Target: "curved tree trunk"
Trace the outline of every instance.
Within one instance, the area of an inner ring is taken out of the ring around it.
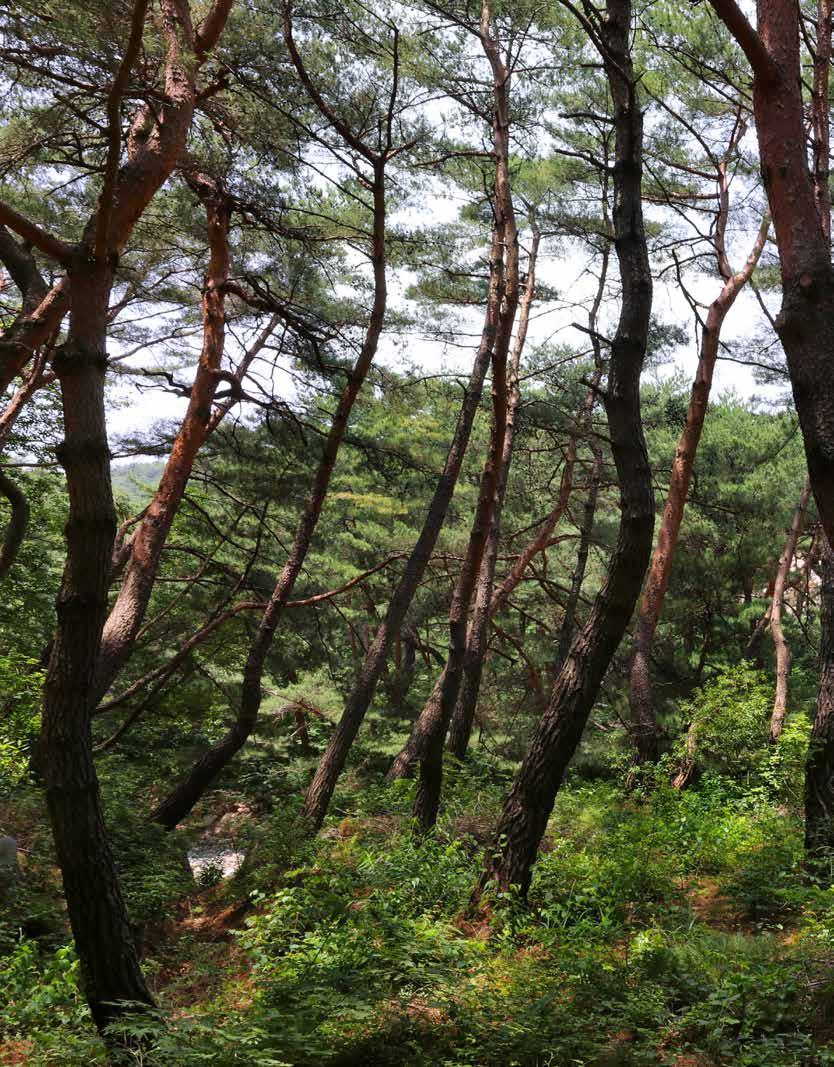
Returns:
[[[203,335],[202,349],[187,408],[154,496],[130,541],[127,562],[120,589],[105,623],[96,675],[96,697],[98,702],[110,686],[130,654],[150,601],[164,545],[183,497],[196,455],[213,427],[212,404],[218,386],[225,339],[225,288],[229,275],[229,241],[230,208],[226,197],[215,182],[194,175],[189,183],[198,193],[205,207],[210,256],[205,276],[202,299]]]
[[[58,456],[65,469],[70,500],[69,518],[66,526],[67,562],[56,606],[58,625],[46,677],[40,748],[40,760],[48,808],[73,933],[82,968],[86,995],[96,1024],[102,1029],[125,1009],[118,1002],[153,1003],[143,979],[104,824],[90,738],[93,675],[106,609],[115,521],[104,410],[105,344],[108,299],[112,277],[108,264],[88,266],[81,253],[79,268],[70,271],[73,296],[67,342],[54,360],[63,400],[65,437]]]
[[[498,822],[494,848],[488,849],[481,886],[494,880],[503,891],[515,885],[526,895],[533,863],[564,773],[580,739],[604,675],[633,612],[651,550],[654,509],[651,473],[641,425],[639,383],[648,334],[652,287],[641,205],[642,122],[629,48],[631,0],[607,0],[607,17],[601,22],[602,54],[615,108],[614,230],[622,287],[621,315],[611,349],[605,405],[614,460],[620,485],[621,507],[620,529],[606,579],[585,625],[574,639],[567,659],[555,684],[547,710],[539,723]]]
[[[371,258],[374,276],[374,299],[361,351],[341,395],[312,485],[306,507],[300,518],[287,559],[262,617],[244,666],[242,692],[237,717],[225,735],[199,758],[188,773],[151,813],[151,819],[171,829],[186,816],[223,769],[246,742],[256,723],[262,699],[262,679],[266,661],[276,630],[312,542],[353,406],[376,354],[384,323],[387,303],[386,256],[386,207],[385,174],[386,156],[375,157],[373,190],[374,204],[373,238]]]
[[[392,641],[398,632],[427,566],[446,516],[469,441],[473,424],[480,402],[486,371],[490,363],[495,337],[502,271],[502,251],[500,234],[496,226],[493,231],[490,255],[490,289],[487,303],[493,309],[490,324],[483,332],[445,463],[419,536],[364,660],[339,722],[321,759],[305,796],[301,819],[312,829],[317,829],[323,821],[334,789],[345,763],[348,753],[371,702]]]
[[[709,308],[702,332],[699,358],[684,426],[675,453],[657,542],[649,569],[635,632],[630,672],[629,704],[631,713],[630,734],[638,762],[654,762],[659,755],[660,731],[655,713],[651,682],[651,652],[655,633],[661,615],[670,577],[690,484],[706,414],[723,323],[738,295],[751,277],[765,244],[769,229],[769,215],[763,220],[754,244],[742,269],[735,273],[731,270],[725,247],[725,235],[729,212],[729,192],[728,169],[729,161],[745,128],[738,121],[728,150],[718,169],[718,212],[715,241],[718,268],[724,283],[720,292]]]
[[[449,615],[449,643],[446,662],[439,680],[414,725],[402,759],[398,758],[392,771],[396,775],[400,764],[407,765],[410,760],[419,759],[420,771],[415,801],[415,817],[423,830],[429,829],[436,821],[442,777],[442,762],[445,737],[461,686],[467,649],[469,608],[482,567],[497,508],[501,509],[500,486],[504,461],[509,465],[509,453],[504,453],[509,418],[507,388],[507,359],[519,296],[518,236],[509,176],[509,105],[510,73],[503,60],[498,41],[493,37],[489,9],[483,5],[479,38],[491,66],[493,77],[493,139],[496,157],[493,208],[504,252],[501,292],[497,307],[488,306],[485,328],[491,325],[494,309],[495,337],[492,356],[493,381],[492,396],[493,413],[488,453],[481,480],[478,500],[465,556],[452,597]]]
[[[80,245],[70,249],[64,261],[72,287],[68,339],[55,358],[55,372],[61,386],[65,436],[57,454],[66,474],[69,504],[66,565],[56,604],[57,626],[46,675],[40,746],[40,760],[49,815],[73,933],[93,1019],[101,1030],[125,1012],[153,1003],[143,978],[103,820],[90,736],[94,675],[106,611],[115,528],[104,400],[108,307],[116,258],[140,215],[180,158],[189,131],[196,92],[194,77],[205,46],[210,48],[222,28],[230,1],[220,0],[202,25],[212,30],[203,37],[194,32],[186,0],[163,0],[161,24],[167,48],[165,72],[166,97],[159,120],[149,108],[140,145],[129,143],[127,164],[118,169],[120,145],[119,106],[122,89],[141,43],[144,4],[135,6],[130,42],[108,98],[108,112],[113,116],[102,194]]]
[[[770,613],[770,624],[776,655],[776,690],[770,726],[770,740],[775,743],[781,735],[787,710],[791,661],[791,653],[782,628],[782,617],[784,602],[784,596],[799,536],[803,527],[810,494],[810,481],[806,478],[798,504],[795,510],[789,532],[777,571]]]
[[[820,214],[821,199],[828,201],[828,192],[816,183],[808,165],[806,115],[801,76],[799,10],[792,0],[758,0],[758,32],[751,26],[736,0],[709,0],[713,8],[743,49],[753,69],[753,99],[761,168],[779,250],[783,299],[775,325],[786,354],[795,406],[803,436],[809,475],[819,515],[830,543],[834,538],[834,375],[830,372],[834,353],[834,268],[831,261],[829,208]],[[827,95],[817,106],[827,122]],[[831,32],[829,11],[826,32]]]
[[[598,446],[594,445],[594,458],[580,531],[580,538],[575,567],[571,579],[571,585],[559,634],[554,674],[558,675],[567,657],[573,637],[576,624],[576,615],[586,570],[596,511],[597,498],[602,471],[602,453]]]

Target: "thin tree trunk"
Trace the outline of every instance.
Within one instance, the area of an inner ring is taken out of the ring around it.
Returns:
[[[504,251],[501,294],[495,318],[495,338],[492,356],[492,422],[488,453],[481,480],[478,500],[465,556],[454,590],[449,615],[449,643],[446,662],[439,681],[416,722],[407,746],[419,760],[420,770],[414,812],[421,829],[428,830],[436,822],[442,779],[442,763],[444,742],[460,689],[467,647],[469,609],[483,560],[498,498],[508,421],[507,360],[519,297],[519,271],[518,238],[509,174],[509,105],[510,73],[502,58],[498,41],[493,37],[489,9],[484,3],[480,27],[480,41],[491,66],[493,78],[493,140],[496,158],[493,207]],[[488,307],[486,323],[490,323],[492,309]]]
[[[187,409],[153,498],[130,541],[127,563],[119,592],[105,624],[96,676],[97,702],[107,691],[130,654],[150,601],[164,545],[181,502],[197,455],[212,427],[212,402],[218,386],[225,339],[225,286],[229,276],[229,240],[230,208],[226,198],[215,182],[195,176],[189,181],[204,203],[210,254],[204,282],[202,299],[203,343]]]
[[[386,260],[386,213],[385,172],[386,158],[383,154],[374,160],[374,209],[372,259],[374,278],[374,299],[361,351],[341,395],[312,485],[307,504],[300,518],[287,560],[263,614],[244,667],[242,691],[237,717],[225,735],[198,759],[187,774],[151,813],[151,818],[171,829],[186,816],[224,768],[246,742],[256,723],[262,699],[262,679],[266,661],[278,625],[312,541],[353,406],[376,354],[384,323],[387,301]]]
[[[772,742],[776,742],[781,735],[787,710],[791,661],[791,653],[782,628],[782,617],[785,591],[799,536],[803,527],[810,494],[810,481],[806,478],[799,501],[794,513],[790,529],[778,567],[771,604],[770,624],[776,655],[776,689],[770,727],[770,737]]]
[[[592,468],[590,484],[584,507],[577,558],[571,581],[571,585],[560,630],[554,667],[554,678],[558,676],[567,657],[576,627],[576,614],[586,569],[603,466],[602,452],[592,433],[592,419],[603,371],[603,359],[598,320],[607,281],[610,259],[610,245],[603,247],[602,259],[596,293],[588,314],[588,329],[592,343],[594,358],[594,371],[581,417],[582,426],[589,439],[594,459]],[[613,235],[608,203],[608,179],[606,174],[603,180],[601,207],[607,237],[611,239]]]
[[[661,734],[654,708],[650,668],[653,640],[663,608],[686,504],[686,500],[706,415],[723,323],[738,296],[751,277],[766,242],[770,223],[767,214],[762,222],[752,249],[740,271],[733,273],[726,253],[725,236],[730,207],[728,170],[731,157],[744,131],[744,127],[738,120],[727,151],[718,168],[718,212],[716,224],[715,249],[719,272],[723,280],[721,291],[710,306],[702,331],[699,358],[684,426],[675,453],[657,542],[649,569],[635,632],[630,671],[629,701],[631,714],[630,735],[638,763],[653,762],[658,758]]]
[[[501,530],[501,517],[510,472],[519,406],[521,397],[518,378],[520,363],[528,331],[530,312],[535,292],[535,275],[540,236],[538,229],[534,228],[528,257],[525,287],[519,305],[519,321],[510,362],[507,421],[496,495],[487,543],[482,560],[475,596],[474,610],[468,629],[460,690],[449,728],[448,749],[457,759],[462,759],[467,749],[479,697],[482,677],[488,649],[493,587]]]
[[[483,332],[445,463],[420,533],[372,643],[368,650],[339,722],[321,759],[305,796],[301,819],[312,829],[317,829],[323,821],[334,789],[346,761],[348,753],[371,702],[392,641],[399,629],[425,571],[443,524],[461,468],[482,394],[483,384],[494,346],[498,306],[501,292],[502,255],[501,238],[498,228],[494,226],[490,254],[490,287],[488,302],[492,309],[489,326]]]
[[[10,570],[25,536],[29,518],[29,507],[25,495],[12,479],[0,468],[0,495],[4,496],[8,502],[11,510],[11,514],[0,547],[0,580]]]
[[[823,545],[820,597],[821,640],[819,661],[820,679],[816,713],[811,735],[805,773],[805,851],[809,860],[834,849],[834,553],[825,541]]]
[[[515,885],[526,895],[535,857],[566,768],[578,744],[607,667],[623,635],[638,597],[651,550],[654,509],[651,472],[642,431],[639,387],[648,334],[652,286],[641,204],[642,122],[629,47],[631,0],[607,0],[607,16],[600,24],[602,56],[615,109],[614,232],[622,286],[622,304],[619,322],[611,347],[605,404],[612,450],[620,486],[621,512],[619,533],[606,579],[585,625],[575,638],[564,666],[556,682],[548,708],[534,732],[531,743],[498,822],[494,848],[488,849],[481,885],[494,880],[503,891]]]

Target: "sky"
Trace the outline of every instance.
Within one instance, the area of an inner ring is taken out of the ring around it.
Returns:
[[[597,281],[588,271],[589,256],[566,248],[550,250],[544,245],[538,265],[539,281],[559,291],[559,302],[534,305],[528,337],[528,347],[549,341],[585,348],[588,339],[571,324],[585,321],[585,312],[577,304],[590,299]],[[404,369],[406,365],[430,373],[448,372],[468,374],[480,331],[481,316],[475,309],[462,317],[461,334],[456,344],[447,346],[413,333],[406,338],[390,333],[383,336],[377,361],[387,367]],[[129,384],[116,391],[121,405],[110,412],[109,427],[112,440],[148,429],[159,420],[179,420],[188,401],[156,389],[141,391]],[[690,341],[676,350],[672,360],[660,369],[659,376],[666,377],[680,370],[690,379],[698,362],[693,313],[679,287],[668,275],[655,282],[653,312],[662,322],[684,326]],[[743,397],[776,398],[778,390],[756,385],[751,368],[719,359],[714,378],[713,397],[731,390]],[[752,336],[766,327],[762,313],[751,290],[743,290],[725,321],[721,337],[728,341]],[[716,297],[721,285],[717,274],[690,272],[686,281],[692,297],[706,305]],[[427,204],[426,214],[434,223],[455,220],[459,206],[446,192]],[[743,231],[730,238],[729,254],[733,265],[739,267],[752,243],[752,233]],[[402,271],[390,280],[392,305],[403,304],[405,286],[412,276]],[[291,379],[278,377],[272,385],[277,395],[290,402],[295,394]],[[165,366],[162,356],[147,351],[127,362],[137,366]],[[227,338],[228,355],[234,363],[239,354],[232,336]],[[617,313],[616,300],[608,301],[609,320]],[[199,338],[190,341],[196,363]],[[184,370],[178,376],[186,380],[192,371]]]

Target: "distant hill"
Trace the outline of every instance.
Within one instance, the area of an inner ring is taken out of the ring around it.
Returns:
[[[164,461],[148,461],[112,466],[112,480],[114,491],[127,496],[131,499],[141,499],[148,495],[144,490],[149,486],[155,487],[164,468]]]

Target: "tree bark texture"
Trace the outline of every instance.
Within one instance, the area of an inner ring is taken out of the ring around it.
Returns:
[[[198,190],[205,208],[210,255],[203,286],[202,302],[203,336],[202,349],[187,408],[153,498],[130,541],[127,562],[118,594],[105,623],[96,677],[96,703],[105,694],[129,656],[146,613],[158,570],[163,548],[180,505],[197,454],[212,428],[212,402],[218,386],[225,339],[225,286],[229,276],[229,241],[230,209],[221,189],[213,182],[193,177],[191,185]]]
[[[488,651],[493,588],[501,531],[501,516],[509,478],[518,414],[521,398],[518,374],[529,325],[530,312],[535,292],[535,275],[540,235],[536,228],[533,233],[528,259],[524,289],[519,302],[518,324],[510,362],[507,422],[496,496],[487,543],[478,577],[473,614],[469,624],[460,690],[449,727],[448,751],[458,759],[463,759],[468,746],[479,698],[482,677]]]
[[[192,30],[189,5],[182,0],[162,0],[161,19],[166,45],[164,100],[152,110],[143,106],[141,137],[134,121],[128,146],[128,162],[117,175],[114,165],[112,187],[87,225],[82,243],[70,249],[66,261],[68,286],[59,287],[61,293],[71,293],[69,327],[66,342],[55,356],[55,371],[61,387],[65,436],[57,455],[65,471],[69,500],[66,565],[56,604],[57,628],[46,673],[40,752],[46,799],[70,920],[93,1018],[101,1030],[125,1011],[125,1002],[141,1006],[153,1002],[143,979],[103,819],[91,743],[90,720],[93,707],[93,684],[106,610],[115,528],[104,400],[108,308],[117,256],[145,207],[176,164],[185,145],[196,95],[194,77],[201,57],[201,37]],[[117,122],[109,131],[112,158],[118,163],[120,133]],[[230,3],[218,1],[222,19],[211,13],[213,32],[219,33]]]
[[[652,287],[641,203],[642,123],[628,42],[631,19],[631,0],[608,0],[600,30],[602,54],[615,110],[614,237],[622,287],[621,313],[611,348],[605,402],[611,445],[620,487],[621,516],[618,537],[605,580],[586,623],[577,634],[553,690],[547,711],[539,722],[499,820],[494,848],[488,850],[482,885],[494,881],[504,890],[516,885],[523,895],[527,892],[537,851],[566,769],[580,739],[606,669],[624,633],[636,603],[651,550],[654,510],[652,479],[641,425],[639,383],[648,335]]]
[[[775,325],[787,357],[795,406],[802,432],[811,484],[819,515],[830,543],[834,538],[834,374],[830,371],[834,360],[834,270],[831,263],[829,218],[820,216],[820,189],[808,164],[805,109],[802,93],[799,10],[792,0],[757,0],[758,31],[752,27],[734,0],[709,0],[745,53],[753,70],[753,99],[761,168],[780,257],[783,297]],[[830,11],[824,17],[830,27]]]

